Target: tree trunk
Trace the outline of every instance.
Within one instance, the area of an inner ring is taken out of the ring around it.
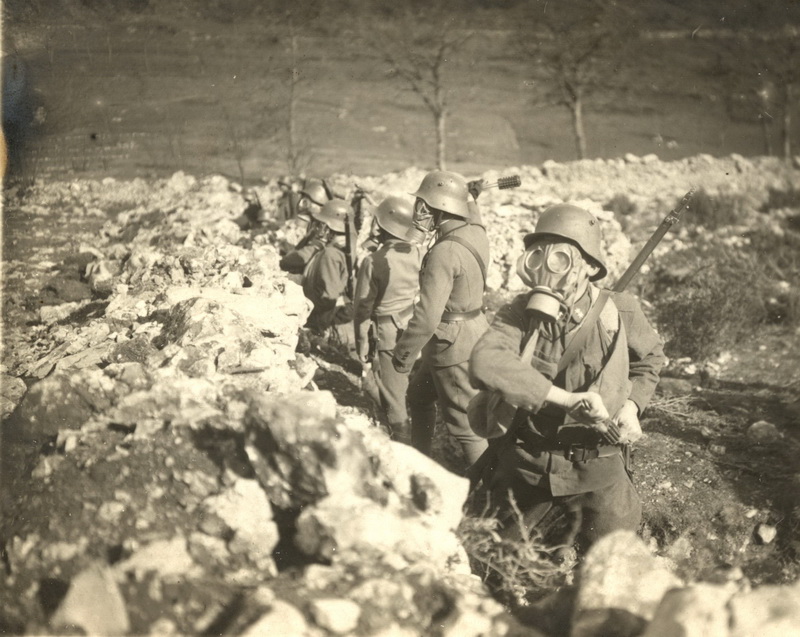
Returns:
[[[442,109],[435,112],[434,115],[436,130],[436,165],[438,170],[446,170],[446,125],[447,113],[446,109]]]
[[[296,85],[298,81],[299,73],[297,66],[298,53],[297,52],[297,37],[293,31],[293,26],[290,19],[289,25],[291,45],[291,61],[289,85],[288,118],[288,140],[287,155],[289,171],[294,176],[297,171],[298,155],[296,135],[296,120],[295,116],[296,104]]]
[[[583,122],[582,105],[582,98],[578,94],[573,101],[571,107],[574,135],[575,136],[576,150],[578,159],[584,159],[586,156],[586,142]]]
[[[768,116],[763,110],[759,115],[759,119],[761,127],[764,144],[764,152],[766,156],[771,156],[773,153],[771,135],[770,124]]]
[[[792,120],[791,115],[793,91],[793,87],[791,83],[787,82],[784,87],[784,106],[783,129],[782,133],[783,139],[783,152],[786,162],[791,161],[791,128]]]

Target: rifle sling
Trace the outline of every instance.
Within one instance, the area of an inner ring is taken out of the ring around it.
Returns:
[[[463,246],[470,251],[478,263],[484,282],[484,289],[486,286],[487,270],[486,265],[480,255],[472,244],[462,237],[451,234],[447,234],[438,242],[440,243],[447,241],[453,241]]]

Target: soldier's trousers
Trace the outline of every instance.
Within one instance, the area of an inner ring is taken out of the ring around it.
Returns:
[[[392,363],[393,350],[377,351],[372,364],[371,378],[365,380],[365,390],[370,396],[381,408],[388,424],[393,432],[405,426],[408,416],[406,405],[406,396],[409,384],[409,375],[396,371]]]
[[[471,398],[478,392],[471,386],[468,374],[468,362],[445,367],[436,367],[431,365],[425,355],[410,380],[408,391],[408,405],[412,423],[412,446],[430,456],[436,418],[436,405],[438,401],[442,418],[449,432],[460,445],[468,466],[474,463],[487,447],[487,441],[474,433],[470,427],[467,416],[467,408]]]
[[[529,530],[536,529],[546,544],[552,546],[575,546],[583,552],[599,538],[615,530],[626,530],[637,531],[641,520],[641,501],[627,473],[622,473],[619,478],[606,487],[589,492],[564,496],[553,496],[547,485],[534,486],[527,484],[513,489],[516,506],[521,513],[524,527]],[[496,484],[491,493],[491,500],[505,536],[519,540],[520,528],[518,516],[509,503],[507,487],[505,492]]]

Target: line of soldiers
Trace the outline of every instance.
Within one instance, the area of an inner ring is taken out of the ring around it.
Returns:
[[[425,176],[410,203],[400,197],[388,197],[375,210],[371,238],[376,248],[361,262],[351,304],[344,302],[350,275],[346,254],[350,205],[336,198],[321,202],[320,193],[306,193],[311,221],[306,238],[280,262],[284,269],[303,272],[303,290],[315,305],[307,326],[319,332],[336,323],[354,320],[356,353],[371,375],[368,391],[382,408],[392,436],[430,455],[437,410],[450,435],[459,443],[474,487],[510,536],[519,534],[519,511],[527,528],[537,528],[550,544],[584,548],[611,529],[638,529],[642,509],[630,475],[628,446],[642,435],[639,418],[651,398],[665,360],[662,344],[633,295],[603,292],[594,284],[606,275],[598,221],[588,211],[570,204],[555,205],[542,213],[534,231],[526,236],[516,270],[530,289],[499,310],[490,326],[484,314],[483,302],[489,258],[489,241],[476,203],[484,182],[469,182],[454,172],[434,171]],[[609,429],[618,435],[609,441]]]

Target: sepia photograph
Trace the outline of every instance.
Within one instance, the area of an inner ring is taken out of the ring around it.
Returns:
[[[800,637],[800,0],[0,0],[2,107],[0,233],[0,635],[337,637]]]

